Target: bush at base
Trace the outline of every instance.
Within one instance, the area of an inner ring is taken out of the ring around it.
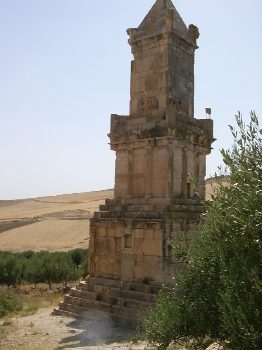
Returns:
[[[185,273],[160,295],[155,308],[143,318],[142,326],[145,338],[155,343],[162,349],[166,348],[171,341],[180,342],[186,342],[193,339],[197,340],[201,350],[201,341],[207,337],[217,340],[232,350],[262,350],[262,211],[262,140],[257,117],[252,112],[250,125],[246,128],[240,115],[237,116],[238,132],[231,128],[235,142],[231,152],[222,150],[224,161],[230,172],[231,180],[231,186],[220,188],[212,205],[208,208],[205,221],[199,229],[198,233],[189,244],[187,254],[182,254],[186,267]]]

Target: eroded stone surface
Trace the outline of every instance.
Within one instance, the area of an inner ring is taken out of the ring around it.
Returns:
[[[87,308],[99,308],[112,314],[131,319],[135,318],[141,309],[146,309],[152,305],[153,301],[146,300],[145,294],[155,294],[162,284],[181,271],[181,266],[171,255],[170,241],[179,232],[195,231],[203,208],[190,180],[189,175],[194,178],[203,199],[205,195],[206,156],[210,153],[213,140],[213,125],[212,120],[194,118],[194,55],[197,48],[196,41],[199,35],[197,27],[190,25],[188,29],[170,0],[157,0],[139,27],[128,30],[130,44],[134,58],[131,67],[131,89],[130,116],[111,115],[110,148],[116,152],[115,183],[114,199],[107,200],[90,222],[90,249],[89,276],[85,284],[80,285],[70,295],[61,307],[65,312],[80,313]],[[83,289],[90,294],[82,294]],[[147,285],[152,286],[150,293]]]

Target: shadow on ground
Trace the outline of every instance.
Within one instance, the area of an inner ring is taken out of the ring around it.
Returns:
[[[108,315],[102,312],[94,311],[90,311],[80,318],[78,318],[67,325],[71,330],[72,335],[65,338],[60,341],[60,345],[55,348],[55,350],[67,349],[82,348],[80,347],[109,345],[115,343],[127,343],[130,339],[134,330],[115,323]]]

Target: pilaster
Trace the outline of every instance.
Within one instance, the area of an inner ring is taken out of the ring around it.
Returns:
[[[128,149],[128,189],[127,194],[128,192],[128,197],[131,197],[132,199],[133,191],[133,168],[134,154],[134,150],[132,149]]]
[[[152,154],[152,147],[150,144],[146,149],[146,158],[145,163],[146,161],[146,183],[145,198],[151,198],[152,196],[152,159],[153,161]]]

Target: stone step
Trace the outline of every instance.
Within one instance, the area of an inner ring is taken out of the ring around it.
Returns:
[[[198,213],[203,211],[203,205],[187,205],[175,204],[177,205],[172,204],[174,205],[169,205],[165,210],[165,212],[196,212]]]
[[[158,294],[159,290],[161,289],[161,285],[158,283],[153,283],[153,282],[149,284],[141,283],[129,282],[125,282],[124,285],[124,289],[132,291],[140,292],[144,293],[153,294]]]
[[[135,294],[125,293],[128,295],[119,297],[115,297],[109,296],[108,300],[106,301],[89,300],[89,299],[78,297],[70,295],[66,295],[64,300],[64,304],[71,304],[89,309],[96,309],[107,312],[111,313],[112,305],[118,304],[129,308],[142,309],[147,309],[152,308],[154,304],[153,299],[152,302],[145,300],[140,300],[133,298]],[[131,298],[126,297],[130,296]],[[126,294],[122,293],[120,294]],[[126,292],[130,291],[125,291]]]
[[[141,310],[133,308],[129,308],[124,306],[117,305],[113,305],[112,308],[112,313],[117,315],[117,317],[121,318],[119,319],[124,318],[132,320],[136,320],[138,316],[141,312]]]
[[[120,316],[118,315],[113,313],[107,314],[109,313],[105,313],[107,316],[103,316],[104,313],[98,315],[96,314],[98,313],[93,314],[89,312],[87,314],[87,310],[80,310],[80,313],[75,313],[57,308],[53,310],[52,315],[56,316],[60,316],[74,318],[74,319],[78,318],[79,319],[84,318],[86,321],[86,317],[90,318],[91,316],[92,321],[95,319],[101,318],[101,322],[108,322],[108,314],[109,315],[113,322],[114,322],[122,327],[130,327],[135,328],[137,324],[135,319],[129,318],[130,317]],[[66,309],[71,309],[74,307],[69,305],[68,307],[63,307]],[[122,314],[126,314],[126,313],[122,311],[121,310]],[[130,312],[129,310],[129,314],[130,316]]]
[[[154,294],[152,294],[141,292],[129,290],[122,290],[122,296],[129,299],[132,299],[145,302],[154,303],[155,301],[156,295]]]
[[[102,204],[103,205],[99,205],[99,212],[106,211],[110,211],[111,207],[110,207],[106,205]]]
[[[59,305],[59,310],[66,311],[79,315],[81,315],[85,314],[91,310],[95,310],[102,311],[107,313],[111,313],[111,310],[110,305],[105,303],[99,302],[99,304],[92,303],[88,303],[88,306],[84,306],[81,302],[79,306],[79,302],[78,300],[76,304],[76,298],[74,299],[68,300],[66,303],[66,301]],[[84,303],[87,301],[83,299]]]
[[[156,295],[142,292],[140,292],[129,290],[115,288],[111,288],[110,293],[111,296],[114,297],[119,297],[131,299],[136,300],[139,302],[143,302],[154,303],[155,301]]]
[[[203,208],[196,208],[196,209],[184,211],[185,210],[177,210],[175,211],[167,210],[159,212],[143,211],[145,212],[133,211],[111,211],[95,212],[93,216],[97,219],[105,220],[112,219],[126,219],[145,220],[143,221],[150,220],[163,220],[163,218],[170,219],[188,219],[195,220],[199,219],[199,215],[203,212]]]
[[[84,291],[88,291],[90,290],[89,285],[86,281],[81,281],[83,282],[78,283],[75,288],[75,289]]]
[[[94,300],[95,296],[94,289],[95,285],[97,290],[102,290],[107,289],[108,291],[112,289],[125,290],[129,291],[145,293],[146,294],[157,294],[161,288],[161,284],[152,282],[150,284],[142,283],[131,282],[99,277],[93,277],[89,278],[88,282],[84,281],[79,283],[74,289],[72,287],[73,293],[77,293],[76,290],[79,291],[87,292],[86,296],[90,295],[90,299]],[[118,295],[116,290],[114,295]],[[139,294],[134,297],[139,297]],[[142,296],[142,300],[144,300]]]
[[[136,309],[141,310],[147,310],[151,309],[154,305],[154,303],[147,302],[139,300],[124,298],[124,306],[128,308]]]
[[[136,321],[137,317],[141,312],[141,310],[133,308],[128,308],[124,306],[117,305],[113,305],[109,312],[101,307],[100,308],[94,307],[94,309],[104,312],[109,315],[113,320],[122,324],[127,324],[132,326],[136,325]],[[72,304],[62,303],[59,305],[59,309],[56,309],[53,311],[54,315],[58,315],[72,317],[84,317],[89,314],[90,317],[90,309],[78,305]]]
[[[76,296],[66,295],[65,294],[64,303],[67,304],[71,304],[84,307],[87,308],[92,308],[93,304],[93,301],[87,299],[75,297]]]
[[[122,281],[118,279],[110,279],[98,277],[94,277],[93,279],[92,277],[92,282],[94,285],[98,285],[106,287],[115,288],[121,288],[123,285],[123,281]]]
[[[104,278],[100,278],[96,277],[94,278],[93,279],[92,284],[98,288],[96,289],[99,289],[99,287],[117,288],[117,289],[126,290],[144,293],[151,294],[157,294],[161,288],[161,284],[147,284],[123,281]],[[87,288],[86,284],[83,288]]]
[[[135,211],[126,211],[128,212],[124,212],[124,217],[126,218],[130,218],[147,219],[162,219],[162,212],[150,211],[143,212]]]
[[[119,207],[124,208],[130,205],[139,205],[143,206],[150,205],[154,206],[155,204],[157,209],[158,207],[157,206],[162,207],[162,208],[169,205],[201,205],[199,199],[197,198],[193,199],[177,198],[168,198],[164,197],[160,198],[153,197],[149,198],[142,198],[110,199],[106,199],[105,202],[104,207],[112,209],[110,208]]]
[[[115,218],[113,219],[121,218],[125,218],[142,219],[146,219],[150,220],[155,219],[161,220],[162,218],[162,212],[154,212],[148,211],[148,212],[120,211],[104,211],[102,212],[95,212],[94,214],[94,218],[99,219],[106,219]]]
[[[79,289],[85,291],[90,291],[90,289],[93,289],[93,286],[100,286],[104,287],[115,288],[139,292],[150,294],[158,294],[158,293],[161,288],[161,284],[152,282],[148,284],[144,283],[140,283],[124,281],[113,279],[98,277],[92,277],[94,278],[90,278],[89,283],[85,282],[82,282],[76,286],[76,289]]]
[[[78,314],[77,313],[73,313],[68,311],[62,310],[59,308],[55,308],[52,313],[52,315],[57,316],[71,317],[74,318],[78,317]]]
[[[175,219],[186,219],[195,221],[199,219],[199,216],[202,211],[198,210],[200,211],[187,211],[189,212],[183,211],[167,211],[163,213],[163,215],[165,218],[170,220]]]
[[[105,204],[106,206],[111,208],[112,207],[119,206],[123,207],[129,205],[149,205],[147,204],[154,205],[158,205],[165,206],[171,203],[172,202],[173,204],[173,199],[172,201],[168,198],[126,198],[124,199],[107,199],[105,200]]]
[[[75,288],[71,288],[69,294],[65,296],[64,302],[60,304],[58,309],[54,310],[54,314],[60,315],[58,314],[74,317],[83,315],[85,318],[89,310],[96,310],[105,312],[117,320],[121,323],[121,319],[126,319],[128,324],[134,323],[139,313],[144,312],[154,306],[156,296],[161,287],[160,283],[152,282],[149,284],[133,282],[123,281],[116,279],[97,277],[90,277],[85,281],[81,281]]]
[[[139,211],[139,212],[143,211],[150,212],[158,212],[162,211],[165,207],[164,205],[158,204],[141,204],[139,205],[127,205],[127,211],[134,212]]]
[[[146,204],[140,203],[142,204],[134,204],[114,205],[100,205],[99,207],[99,211],[102,212],[160,212],[164,210],[165,206],[166,205],[160,204]]]
[[[86,313],[87,311],[87,309],[79,306],[78,305],[70,304],[64,302],[59,305],[59,310],[62,312],[70,312],[72,314],[80,315]]]
[[[120,305],[129,308],[142,310],[143,309],[149,309],[153,307],[154,303],[152,302],[138,300],[130,298],[123,297],[109,298],[108,302],[102,301],[93,301],[83,298],[81,298],[69,295],[66,295],[64,301],[65,304],[71,304],[82,307],[88,309],[96,309],[110,313],[112,309],[112,305]]]
[[[133,299],[134,302],[133,305],[141,305],[138,308],[148,307],[152,307],[155,301],[156,295],[147,293],[121,289],[119,288],[110,288],[97,285],[95,289],[97,293],[73,289],[70,290],[70,294],[64,297],[66,303],[71,303],[73,299],[71,298],[75,298],[77,299],[76,303],[83,306],[90,307],[92,302],[95,301],[99,302],[97,299],[97,295],[102,292],[103,292],[105,288],[108,288],[108,295],[106,299],[109,304],[114,304],[119,303],[117,304],[125,305],[129,307],[129,305],[126,305],[127,299],[131,305]],[[135,306],[130,306],[131,308]]]
[[[76,288],[71,288],[70,291],[69,295],[75,297],[77,297],[90,300],[92,301],[96,300],[96,293],[95,293],[91,291],[78,289]]]
[[[94,277],[88,277],[85,281],[81,281],[81,282],[77,284],[75,288],[78,290],[80,290],[92,292],[94,288],[95,283],[94,281]]]

